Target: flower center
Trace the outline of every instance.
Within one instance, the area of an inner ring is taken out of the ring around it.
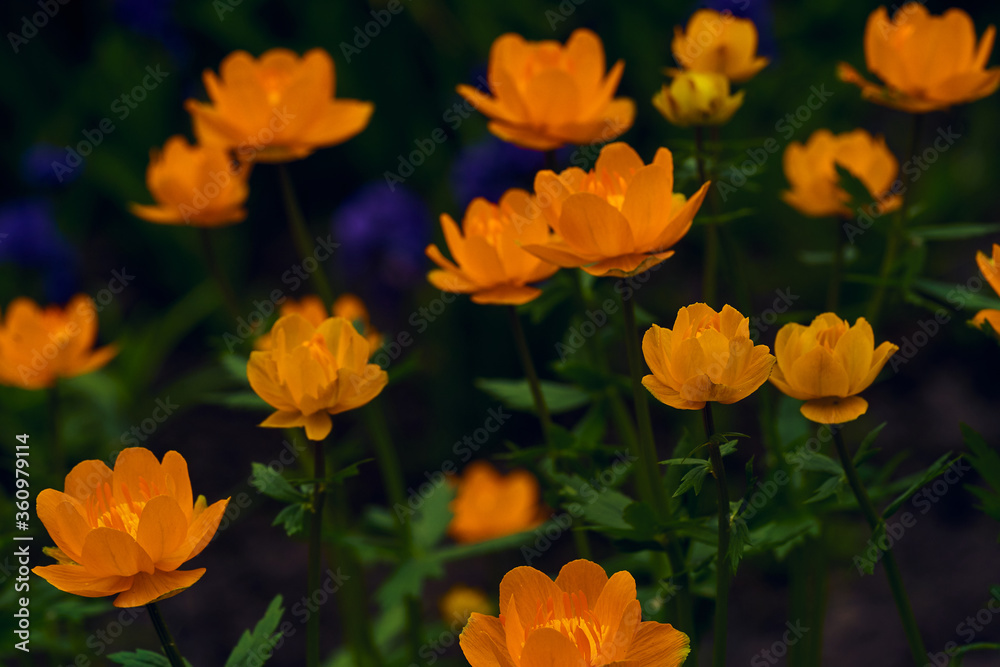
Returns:
[[[602,643],[607,640],[607,628],[603,627],[589,608],[584,592],[574,593],[563,593],[562,604],[562,614],[556,609],[554,600],[550,597],[545,605],[540,605],[531,629],[552,628],[574,641],[585,663],[592,667],[605,664],[602,653]]]
[[[122,484],[120,488],[124,502],[117,502],[113,495],[111,485],[107,483],[97,489],[87,500],[86,507],[87,515],[90,525],[96,528],[101,527],[107,527],[122,531],[136,538],[142,512],[147,503],[152,497],[163,494],[156,484],[150,485],[141,476],[139,480],[141,498],[137,500],[133,499],[126,485]]]

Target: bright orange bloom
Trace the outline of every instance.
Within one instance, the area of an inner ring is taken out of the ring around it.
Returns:
[[[29,298],[18,298],[10,303],[0,326],[0,383],[29,389],[40,389],[52,386],[58,377],[72,377],[89,373],[102,367],[118,353],[114,344],[93,350],[97,332],[97,311],[93,301],[88,295],[80,294],[73,297],[65,308],[51,305],[43,309]]]
[[[36,499],[37,513],[57,547],[44,549],[59,564],[33,568],[33,572],[60,590],[83,597],[102,597],[118,593],[113,605],[119,607],[136,607],[171,597],[193,585],[205,572],[205,568],[183,571],[178,568],[201,552],[214,536],[229,499],[221,500],[209,506],[202,495],[194,502],[186,460],[175,451],[166,452],[161,462],[146,448],[126,448],[119,453],[112,471],[100,460],[88,460],[77,465],[65,478],[65,492],[49,489],[43,490]]]
[[[745,91],[730,95],[730,81],[723,75],[711,72],[696,72],[682,71],[677,73],[669,85],[664,84],[661,89],[653,98],[653,106],[671,123],[680,127],[718,125],[728,122],[738,108],[742,105]]]
[[[742,400],[758,389],[767,380],[776,359],[765,345],[755,345],[749,336],[749,320],[727,304],[719,313],[704,303],[696,303],[679,310],[672,329],[666,329],[654,324],[644,335],[642,345],[644,357],[653,374],[642,378],[642,384],[661,402],[678,409],[702,409],[708,401],[730,404]]]
[[[833,313],[825,313],[816,317],[808,327],[793,323],[787,324],[778,332],[775,345],[777,364],[769,380],[781,391],[792,398],[808,401],[799,409],[806,418],[817,423],[832,424],[852,421],[866,413],[868,402],[857,395],[871,385],[888,360],[899,348],[894,344],[885,341],[875,349],[872,326],[862,317],[852,326]]]
[[[367,125],[374,108],[371,103],[350,99],[335,99],[334,63],[329,54],[321,49],[313,49],[301,57],[286,49],[276,48],[266,52],[257,60],[244,51],[233,52],[224,59],[219,69],[219,77],[209,70],[204,73],[204,84],[212,104],[188,100],[185,105],[192,117],[196,136],[201,144],[235,150],[242,161],[285,162],[306,157],[317,149],[341,143],[361,132]]]
[[[451,588],[441,599],[439,603],[442,618],[446,624],[450,625],[457,620],[463,624],[467,623],[472,613],[488,614],[495,610],[495,606],[481,590],[458,584]]]
[[[341,317],[328,318],[316,326],[297,313],[278,319],[271,331],[272,349],[251,352],[247,370],[250,385],[262,399],[278,410],[259,426],[282,428],[303,426],[310,440],[324,440],[332,428],[331,415],[363,406],[379,394],[388,382],[387,373],[376,364],[367,363],[371,353],[370,344],[355,328],[351,321]]]
[[[247,181],[249,170],[248,166],[236,166],[227,150],[217,147],[191,146],[184,137],[177,135],[167,140],[162,151],[152,150],[146,176],[147,186],[157,205],[130,204],[130,211],[135,215],[148,221],[163,224],[186,224],[204,227],[216,227],[240,222],[246,218],[247,212],[243,207],[249,192]]]
[[[544,242],[548,235],[548,229],[544,220],[537,215],[538,206],[524,190],[510,189],[502,196],[499,204],[493,204],[482,198],[476,198],[469,204],[462,222],[462,231],[449,215],[442,213],[441,222],[447,245],[455,262],[449,261],[433,243],[427,246],[426,253],[440,268],[429,272],[428,281],[443,291],[472,294],[473,302],[483,304],[523,304],[541,295],[541,290],[527,285],[548,278],[560,268],[523,250],[522,245]]]
[[[944,109],[956,104],[968,103],[990,95],[1000,86],[1000,68],[985,69],[995,38],[995,26],[989,26],[977,46],[975,27],[969,15],[961,9],[950,8],[940,16],[932,16],[923,4],[913,1],[897,10],[891,21],[885,7],[879,7],[868,18],[864,38],[865,57],[868,70],[884,82],[883,87],[869,81],[848,64],[842,62],[837,69],[840,80],[859,86],[864,99],[886,106],[914,113],[920,113]]]
[[[708,181],[688,200],[683,194],[673,192],[674,179],[672,153],[665,148],[659,148],[651,165],[645,165],[636,152],[625,143],[619,142],[603,146],[594,168],[589,173],[573,166],[557,175],[548,169],[538,172],[535,179],[535,194],[543,216],[554,232],[544,242],[524,243],[524,249],[543,259],[563,267],[579,267],[594,276],[628,276],[641,272],[665,260],[674,253],[669,249],[687,233],[709,187]]]
[[[685,69],[698,72],[714,72],[724,75],[730,80],[737,83],[744,82],[750,79],[769,63],[767,58],[757,56],[758,34],[754,23],[749,19],[734,17],[731,12],[722,13],[709,9],[700,9],[692,15],[685,30],[676,25],[672,48],[675,59]],[[668,73],[676,73],[674,69],[668,69]]]
[[[587,560],[575,560],[565,565],[554,582],[542,572],[530,567],[517,567],[506,574],[500,585],[500,618],[474,613],[460,636],[460,645],[471,667],[596,667],[605,666],[652,667],[676,667],[682,664],[690,651],[688,636],[668,624],[641,621],[641,609],[633,576],[624,570],[608,578],[602,566]]]
[[[992,258],[981,252],[977,252],[977,263],[982,273],[996,294],[1000,297],[1000,244],[994,243],[992,249]],[[988,322],[996,335],[1000,336],[1000,310],[992,309],[985,309],[978,312],[972,321],[974,326],[981,327]]]
[[[373,355],[382,345],[384,336],[372,327],[367,309],[361,299],[353,294],[345,293],[336,299],[332,307],[332,316],[344,318],[352,322],[354,326],[367,340]],[[329,316],[321,299],[314,295],[308,295],[297,301],[290,299],[281,304],[279,311],[281,317],[293,314],[301,315],[311,324],[318,327]],[[254,344],[257,350],[267,350],[272,348],[271,332],[261,335]]]
[[[523,470],[516,470],[502,476],[492,465],[485,461],[476,461],[468,465],[458,481],[457,494],[450,506],[453,516],[448,528],[449,535],[458,542],[465,543],[479,542],[514,534],[534,528],[542,523],[542,512],[539,502],[540,493],[538,483],[534,476]]]
[[[609,141],[630,128],[634,120],[635,108],[633,101],[626,98],[613,98],[625,65],[619,60],[605,77],[605,54],[600,38],[588,29],[576,29],[564,47],[555,41],[529,42],[519,35],[510,33],[498,37],[491,47],[487,75],[491,96],[467,85],[459,85],[456,90],[479,110],[490,118],[489,130],[499,138],[529,149],[552,150],[567,144],[587,144]]]
[[[783,156],[784,172],[793,189],[782,193],[782,199],[805,215],[816,217],[835,216],[851,216],[853,212],[851,205],[857,206],[878,203],[879,215],[895,210],[902,204],[901,196],[891,191],[898,174],[898,161],[888,148],[882,136],[873,137],[862,128],[835,136],[824,128],[813,133],[804,145],[798,142],[790,142]],[[846,170],[863,183],[872,198],[867,202],[852,202],[850,194],[841,187],[837,166]]]

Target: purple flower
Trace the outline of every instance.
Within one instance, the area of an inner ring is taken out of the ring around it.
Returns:
[[[62,185],[75,179],[79,174],[79,170],[74,169],[63,171],[64,175],[61,182],[53,167],[53,163],[65,164],[67,154],[66,149],[47,142],[39,142],[27,149],[22,156],[21,163],[21,174],[24,180],[28,185],[37,187],[54,186]]]
[[[332,224],[335,239],[341,244],[340,264],[353,288],[363,287],[372,280],[396,291],[409,291],[414,284],[422,280],[426,262],[424,252],[429,240],[431,220],[423,201],[404,187],[397,185],[391,188],[382,180],[364,186],[334,212]]]
[[[76,291],[75,265],[76,258],[71,248],[59,231],[54,221],[51,202],[44,199],[31,198],[11,201],[0,206],[0,263],[13,263],[20,266],[39,270],[44,274],[49,301],[63,302]]]
[[[451,184],[460,208],[464,209],[475,197],[483,197],[492,202],[497,202],[506,190],[516,187],[531,190],[536,172],[545,168],[545,153],[522,148],[492,136],[461,150],[453,165],[451,173]]]

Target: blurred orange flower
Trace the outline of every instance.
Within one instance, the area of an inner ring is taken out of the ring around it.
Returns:
[[[247,181],[249,167],[236,165],[227,150],[217,147],[191,146],[184,137],[177,135],[167,140],[162,151],[152,150],[146,176],[147,186],[157,205],[130,204],[130,211],[137,216],[151,222],[165,224],[186,224],[204,227],[216,227],[240,222],[246,218],[247,212],[243,207],[249,192]]]
[[[765,345],[755,345],[749,337],[749,320],[727,304],[719,313],[704,303],[696,303],[679,310],[672,329],[666,329],[654,324],[644,335],[642,344],[643,354],[653,374],[642,378],[642,384],[661,402],[678,409],[702,409],[709,400],[729,405],[745,398],[765,383],[776,359]]]
[[[886,106],[914,113],[920,113],[944,109],[956,104],[968,103],[990,95],[1000,86],[1000,68],[985,69],[995,38],[995,26],[989,26],[977,46],[975,27],[969,15],[961,9],[950,8],[940,16],[932,16],[922,3],[910,2],[897,10],[890,21],[886,7],[879,7],[868,18],[864,38],[865,57],[868,70],[884,82],[883,87],[869,81],[848,64],[842,62],[837,69],[840,80],[859,86],[864,99]]]
[[[371,103],[350,99],[335,99],[334,60],[322,49],[312,49],[301,57],[286,49],[277,48],[266,51],[257,61],[245,51],[235,51],[224,59],[219,69],[219,77],[209,70],[204,73],[204,82],[211,104],[188,100],[184,106],[191,114],[197,139],[204,145],[236,150],[241,161],[286,162],[306,157],[317,149],[341,143],[361,132],[367,125],[374,108]]]
[[[994,243],[992,247],[992,257],[988,256],[982,252],[977,252],[977,263],[982,273],[996,294],[1000,297],[1000,244]],[[990,325],[996,335],[1000,337],[1000,310],[992,309],[985,309],[978,312],[972,321],[974,326],[981,327],[986,323]]]
[[[664,84],[659,92],[653,97],[653,106],[671,123],[680,127],[718,125],[728,122],[738,108],[742,105],[745,91],[730,95],[730,82],[724,75],[708,72],[681,71],[677,73],[669,85]]]
[[[58,377],[73,377],[91,372],[103,366],[118,353],[114,344],[93,350],[97,332],[97,311],[93,300],[88,295],[80,294],[73,297],[64,309],[53,304],[43,309],[31,299],[19,298],[10,303],[0,326],[0,383],[27,389],[40,389],[52,386]]]
[[[353,294],[345,293],[336,299],[332,307],[332,316],[344,318],[352,322],[354,326],[367,340],[373,355],[382,345],[384,336],[372,327],[367,309],[361,299]],[[279,316],[283,317],[292,314],[299,314],[314,326],[318,326],[331,315],[327,312],[322,300],[316,295],[308,295],[297,301],[288,298],[279,308]],[[271,331],[259,337],[255,343],[255,348],[259,350],[268,350],[272,348],[272,340]]]
[[[448,533],[456,542],[467,543],[479,542],[514,534],[531,529],[542,523],[542,510],[539,503],[539,486],[534,476],[523,470],[515,470],[503,476],[487,461],[475,461],[467,466],[458,481],[456,495],[450,506],[453,516],[448,528]]]
[[[36,499],[37,513],[57,547],[44,549],[59,564],[33,568],[33,572],[60,590],[83,597],[100,597],[118,594],[113,604],[118,607],[136,607],[171,597],[193,585],[205,572],[205,568],[184,571],[176,569],[196,556],[208,545],[216,531],[229,499],[221,500],[209,506],[202,495],[194,502],[186,460],[175,451],[166,452],[161,462],[146,448],[126,448],[119,453],[112,471],[100,460],[87,460],[75,466],[65,479],[65,492],[49,489],[43,490]]]
[[[538,207],[525,191],[513,188],[505,193],[498,204],[493,204],[482,198],[477,198],[469,204],[462,222],[462,231],[449,215],[442,214],[441,221],[446,243],[455,262],[449,261],[434,244],[428,245],[425,252],[440,268],[429,272],[428,279],[435,287],[450,292],[471,294],[473,302],[483,304],[523,304],[541,295],[541,289],[526,285],[548,278],[559,268],[523,250],[522,245],[543,242],[549,234],[544,220],[537,215]]]
[[[882,136],[874,137],[862,129],[836,135],[824,128],[813,133],[804,145],[798,142],[791,142],[783,154],[783,163],[785,175],[792,187],[781,194],[784,201],[805,215],[814,217],[833,216],[852,216],[852,207],[878,203],[879,215],[898,209],[902,202],[900,194],[891,190],[898,175],[898,161],[888,148]],[[867,202],[851,202],[851,195],[840,186],[840,177],[835,166],[840,166],[861,181],[872,198]]]
[[[698,72],[713,72],[722,74],[735,83],[746,82],[769,63],[767,58],[757,56],[758,34],[754,23],[749,19],[734,17],[731,12],[720,12],[709,9],[700,9],[692,15],[685,29],[676,25],[672,48],[675,59],[685,69]],[[676,73],[675,69],[667,69],[668,74]]]
[[[576,560],[564,565],[555,581],[532,567],[517,567],[506,574],[500,584],[500,616],[495,618],[474,612],[460,637],[460,645],[471,667],[581,667],[625,664],[629,667],[676,667],[682,664],[690,651],[688,636],[668,624],[642,621],[635,581],[630,573],[621,570],[609,578],[601,566],[588,560]]]
[[[806,418],[817,423],[834,424],[855,420],[867,411],[868,402],[857,395],[871,385],[888,360],[899,348],[894,344],[885,341],[875,349],[872,326],[862,317],[852,326],[833,313],[822,313],[807,327],[794,323],[787,324],[778,332],[775,345],[776,365],[769,380],[781,391],[792,398],[808,401],[799,409]]]
[[[459,620],[463,626],[467,622],[472,613],[488,614],[494,611],[495,606],[481,590],[463,585],[457,584],[449,589],[439,602],[442,619],[447,625]]]
[[[658,150],[651,164],[645,165],[636,152],[626,143],[618,142],[603,147],[593,169],[589,173],[573,166],[557,175],[548,169],[538,172],[535,179],[535,193],[542,215],[554,232],[541,242],[523,244],[524,250],[561,267],[579,267],[594,276],[628,276],[641,272],[667,259],[675,252],[669,249],[687,233],[709,187],[708,181],[688,200],[683,194],[673,192],[674,179],[672,153],[664,147]]]
[[[331,415],[357,408],[367,403],[380,393],[388,381],[387,373],[376,364],[367,363],[371,353],[370,344],[355,328],[351,321],[341,317],[328,318],[316,326],[300,315],[292,314],[278,319],[271,331],[272,348],[251,352],[247,370],[250,385],[259,396],[278,410],[259,425],[265,427],[286,428],[302,426],[310,440],[324,440],[332,428]]]
[[[624,98],[613,98],[625,65],[619,60],[605,76],[605,52],[600,38],[588,29],[576,29],[564,47],[555,41],[529,42],[519,35],[510,33],[498,37],[491,46],[487,77],[491,96],[467,85],[459,85],[456,90],[480,111],[490,118],[488,129],[501,139],[529,149],[552,150],[567,144],[587,144],[610,141],[631,127],[635,113],[634,101]]]

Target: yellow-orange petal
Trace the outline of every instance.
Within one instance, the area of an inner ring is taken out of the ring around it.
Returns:
[[[540,605],[547,604],[551,598],[561,609],[562,591],[550,578],[535,568],[524,566],[511,569],[503,578],[500,585],[499,602],[501,613],[506,615],[508,605],[512,603],[516,606],[519,616],[527,622],[534,619]]]
[[[570,639],[555,629],[544,627],[532,632],[527,636],[521,656],[520,667],[587,667],[577,645]]]
[[[668,624],[652,622],[643,622],[639,627],[634,636],[626,658],[626,664],[630,667],[678,667],[683,663],[690,651],[690,641],[687,635]]]
[[[188,520],[175,499],[169,496],[164,495],[155,497],[148,501],[142,511],[136,534],[136,540],[155,565],[165,555],[173,553],[185,540],[188,529]]]
[[[83,566],[75,565],[58,564],[32,568],[33,573],[43,578],[56,588],[65,592],[84,597],[103,597],[126,590],[131,584],[133,577],[124,577],[116,575],[104,576],[96,576],[89,572]]]
[[[504,627],[499,618],[472,612],[469,621],[460,634],[459,641],[462,650],[471,667],[515,667],[506,649]]]
[[[322,441],[328,436],[332,429],[332,420],[329,413],[322,411],[305,416],[303,424],[306,436],[309,440],[316,441]]]
[[[125,503],[129,501],[122,488],[126,489],[132,499],[138,500],[147,498],[166,491],[166,482],[160,462],[151,451],[142,447],[132,447],[121,450],[116,459],[112,476],[111,488],[117,503]]]
[[[53,489],[44,489],[36,498],[36,512],[54,542],[73,562],[82,561],[82,550],[86,536],[92,528],[88,523],[82,512],[82,507],[76,499]]]
[[[188,588],[199,580],[205,572],[205,567],[193,570],[183,571],[165,571],[157,570],[151,574],[140,573],[135,576],[129,589],[119,594],[113,602],[114,606],[121,608],[138,607],[171,597]]]
[[[174,498],[186,519],[190,520],[193,507],[193,496],[187,464],[183,456],[172,449],[164,455],[161,464],[166,480],[168,494]]]
[[[521,305],[530,302],[542,294],[542,290],[534,287],[519,285],[501,285],[496,287],[479,291],[472,295],[471,299],[474,303],[483,304],[510,305]]]
[[[106,482],[111,482],[113,475],[112,470],[103,462],[99,460],[86,460],[76,465],[65,477],[64,488],[66,493],[80,501],[86,501],[98,488],[102,488]]]
[[[86,536],[81,554],[82,560],[89,574],[96,578],[117,577],[129,577],[141,572],[152,573],[154,569],[153,562],[147,554],[129,534],[112,528],[100,527],[92,530]]]
[[[849,388],[849,379],[845,370],[834,356],[831,350],[818,346],[807,352],[794,362],[790,370],[786,368],[786,374],[794,378],[793,382],[797,388],[815,398],[834,396],[846,396]]]
[[[199,507],[198,503],[205,503],[204,497],[200,496],[196,504],[185,539],[173,553],[163,556],[156,565],[156,569],[163,571],[171,571],[198,555],[211,541],[215,534],[230,499],[228,498],[218,501],[209,506]]]
[[[591,609],[594,607],[609,579],[604,569],[596,563],[585,559],[578,559],[568,563],[562,567],[555,580],[555,584],[563,591],[570,593],[583,592]]]
[[[982,328],[985,324],[989,324],[993,330],[994,334],[1000,337],[1000,310],[986,309],[978,312],[974,317],[972,321],[973,325],[978,328]]]
[[[808,419],[816,423],[829,424],[838,424],[853,421],[867,412],[868,404],[866,400],[858,396],[851,396],[844,398],[834,396],[810,400],[803,404],[800,409],[801,413]]]

